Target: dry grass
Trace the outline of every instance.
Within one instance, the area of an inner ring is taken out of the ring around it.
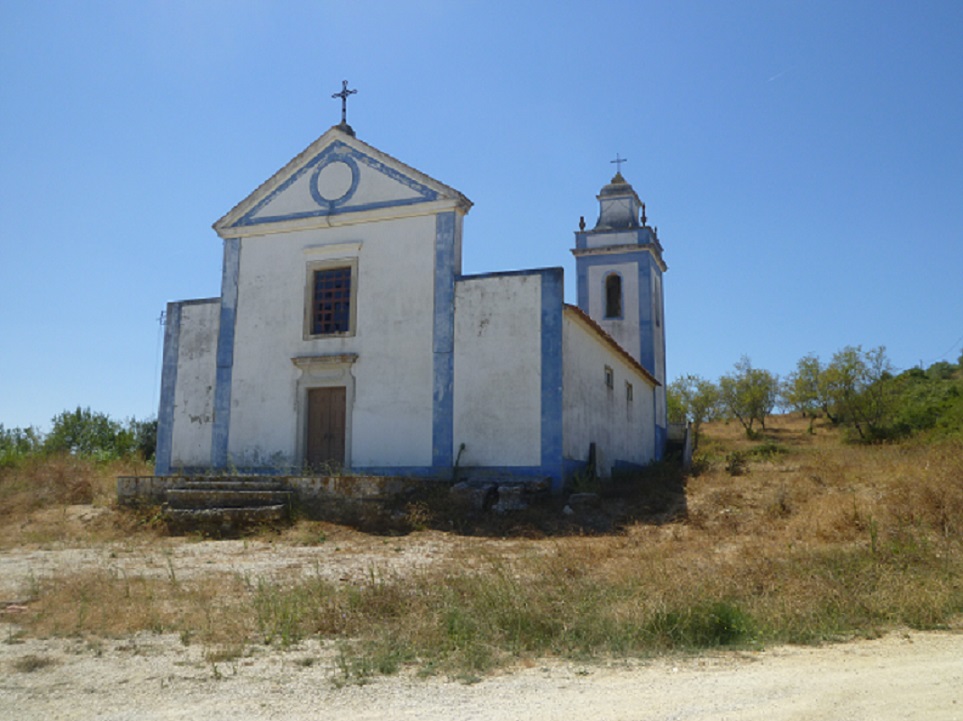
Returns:
[[[334,639],[339,645],[338,667],[344,681],[392,671],[412,662],[424,671],[473,675],[501,665],[546,655],[573,657],[652,654],[668,649],[810,641],[874,635],[893,627],[933,628],[956,624],[963,608],[963,445],[955,440],[939,445],[845,446],[830,428],[817,426],[815,435],[806,434],[807,420],[774,419],[762,438],[748,441],[736,425],[710,424],[701,452],[699,474],[687,479],[687,517],[668,523],[635,519],[609,535],[548,534],[526,539],[459,538],[457,560],[408,573],[372,572],[364,581],[317,578],[284,582],[217,573],[181,581],[172,571],[166,580],[127,577],[111,571],[83,571],[42,581],[22,624],[30,633],[122,636],[143,629],[178,632],[185,643],[202,642],[213,660],[238,656],[246,643],[292,644],[311,635]],[[304,521],[274,539],[276,544],[323,544],[346,531],[335,526]],[[733,476],[725,470],[727,455],[744,453],[745,473]],[[370,538],[373,549],[385,540]]]
[[[0,468],[0,549],[29,544],[44,544],[52,542],[84,543],[126,537],[144,524],[145,519],[122,513],[106,513],[116,505],[116,476],[146,474],[150,472],[145,462],[130,460],[99,463],[64,454],[29,457],[15,467]]]
[[[22,657],[14,661],[11,665],[14,670],[21,673],[32,673],[57,664],[56,660],[45,656],[40,656],[31,654]]]

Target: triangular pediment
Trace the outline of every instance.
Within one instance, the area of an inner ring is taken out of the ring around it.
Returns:
[[[436,212],[440,205],[454,205],[465,211],[472,205],[462,194],[366,144],[335,126],[237,205],[213,226],[224,237],[311,227],[319,223],[329,224],[336,220],[356,223],[364,217],[389,217],[393,208],[408,214],[418,213],[418,206],[430,204],[423,212]]]

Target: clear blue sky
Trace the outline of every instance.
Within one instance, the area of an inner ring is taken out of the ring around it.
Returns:
[[[616,152],[629,159],[622,171],[641,196],[664,245],[669,378],[693,372],[716,380],[744,353],[758,366],[785,375],[806,352],[827,358],[846,344],[885,345],[898,368],[958,358],[963,345],[963,2],[782,2],[544,2],[368,1],[336,2],[75,1],[3,0],[0,4],[0,424],[47,427],[55,413],[81,405],[121,418],[153,416],[159,394],[160,314],[167,301],[219,295],[221,244],[210,225],[339,119],[340,103],[330,98],[345,78],[360,92],[351,98],[348,117],[359,138],[465,193],[475,204],[465,223],[464,271],[468,273],[562,265],[566,272],[568,300],[574,302],[573,234],[581,214],[594,223],[597,192],[613,175]]]

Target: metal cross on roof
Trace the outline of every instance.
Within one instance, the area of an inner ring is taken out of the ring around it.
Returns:
[[[628,161],[625,159],[621,158],[617,152],[617,156],[615,160],[609,162],[617,164],[617,172],[620,173],[621,171],[621,164]]]
[[[341,124],[346,126],[346,105],[348,96],[357,93],[357,89],[348,89],[348,80],[343,80],[341,92],[332,94],[332,98],[341,98],[342,104],[342,113]]]

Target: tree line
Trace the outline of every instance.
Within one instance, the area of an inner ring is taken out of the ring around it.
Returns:
[[[963,433],[963,354],[956,365],[942,360],[925,369],[915,368],[897,374],[883,346],[866,350],[859,346],[848,346],[836,352],[827,363],[814,354],[803,356],[789,375],[783,378],[767,370],[754,367],[748,356],[743,356],[730,371],[714,382],[697,375],[686,375],[676,379],[667,388],[669,421],[691,423],[697,445],[703,422],[724,418],[738,420],[750,438],[765,428],[766,419],[777,409],[788,412],[795,411],[810,419],[810,433],[816,418],[825,418],[835,425],[844,427],[853,441],[874,442],[898,438],[933,429],[948,433]]]
[[[0,423],[0,468],[14,465],[27,457],[50,454],[68,454],[103,461],[134,457],[150,460],[155,455],[157,424],[156,419],[140,420],[131,418],[123,422],[112,419],[106,414],[79,407],[73,411],[65,411],[53,417],[50,431],[46,434],[32,426],[24,428],[6,428]]]

